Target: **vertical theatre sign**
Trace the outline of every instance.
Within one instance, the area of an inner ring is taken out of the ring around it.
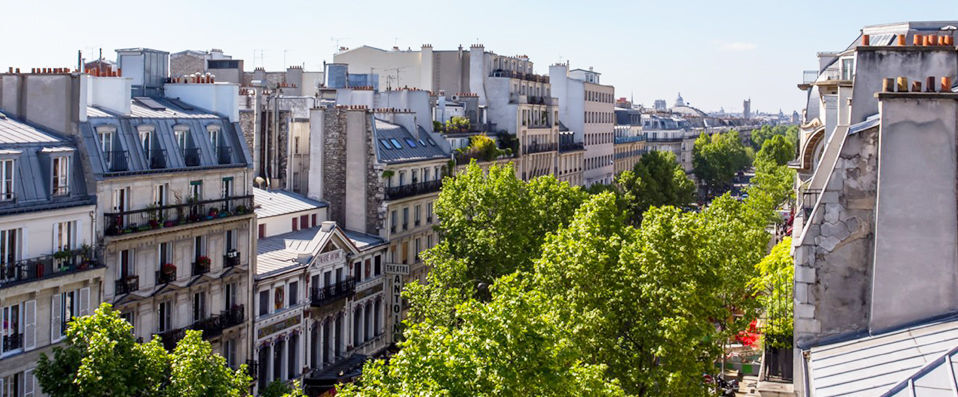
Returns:
[[[392,328],[393,342],[399,341],[401,335],[400,327],[402,319],[402,298],[401,294],[403,289],[404,283],[403,276],[408,275],[409,271],[409,266],[400,264],[386,264],[386,273],[389,277],[390,283],[389,290],[390,296],[390,301],[389,308],[392,319]]]

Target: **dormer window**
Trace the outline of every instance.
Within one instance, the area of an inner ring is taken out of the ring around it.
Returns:
[[[142,149],[143,149],[144,153],[149,154],[153,151],[153,138],[154,128],[151,126],[140,126],[136,129],[138,130],[140,144]]]
[[[852,80],[854,74],[854,70],[855,58],[843,58],[840,65],[841,67],[841,80]]]
[[[103,156],[106,167],[111,170],[115,161],[114,157],[118,157],[118,154],[113,151],[115,128],[111,126],[100,126],[96,128],[97,142]]]
[[[52,195],[57,196],[69,195],[69,168],[70,160],[69,156],[52,157]]]
[[[220,145],[220,139],[221,131],[219,127],[214,125],[210,125],[207,129],[209,136],[211,146],[215,151]]]
[[[5,160],[0,160],[0,201],[11,201],[15,199],[14,186],[15,165],[15,160],[11,159],[7,159]]]

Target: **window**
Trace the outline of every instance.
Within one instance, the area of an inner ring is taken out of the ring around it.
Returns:
[[[291,218],[291,227],[292,231],[297,231],[298,229],[298,218],[294,216],[294,217]]]
[[[97,138],[100,148],[103,153],[106,153],[112,150],[113,146],[113,136],[115,129],[111,127],[98,127],[96,130]]]
[[[15,163],[14,160],[2,160],[0,163],[0,178],[3,178],[0,182],[0,201],[6,201],[15,199],[14,186]]]
[[[228,253],[236,249],[237,244],[236,239],[238,234],[233,230],[227,230],[225,233],[225,252]]]
[[[399,171],[399,186],[403,186],[405,183],[405,171]]]
[[[300,137],[296,136],[298,137],[294,137],[294,154],[299,154],[300,152]]]
[[[371,261],[368,257],[364,262],[364,275],[366,279],[369,279],[372,275],[372,270]]]
[[[145,153],[150,153],[153,149],[153,131],[152,127],[141,126],[138,130],[141,147]]]
[[[293,281],[288,284],[288,298],[289,302],[288,306],[292,307],[298,304],[298,281]]]
[[[159,303],[158,313],[157,328],[158,332],[164,332],[172,329],[172,320],[173,304],[169,301]]]
[[[854,58],[843,58],[841,64],[842,80],[852,80],[853,76],[854,68]]]
[[[54,243],[54,251],[72,250],[75,245],[75,241],[76,221],[70,221],[68,222],[59,222],[54,225],[55,240]]]
[[[397,211],[392,209],[391,214],[391,225],[390,229],[393,234],[394,232],[395,234],[398,221]]]
[[[424,168],[423,171],[423,181],[429,181],[430,179],[430,169],[428,168]]]
[[[262,316],[269,314],[269,290],[264,290],[259,292],[259,315]]]
[[[295,377],[299,373],[298,368],[298,339],[299,335],[294,334],[289,337],[287,349],[288,349],[288,363],[287,380]]]
[[[405,141],[410,148],[415,148],[416,146],[416,144],[414,140],[410,138],[404,138]]]
[[[209,137],[212,150],[216,150],[220,145],[220,136],[221,134],[219,126],[209,126],[207,130],[208,130]]]
[[[134,250],[130,249],[120,251],[119,260],[119,264],[118,271],[120,272],[118,276],[122,279],[129,277],[134,275],[134,270],[135,270],[133,261],[134,259],[133,251]]]
[[[356,282],[360,282],[362,279],[362,266],[361,262],[355,262],[353,265],[353,270],[354,278]]]
[[[390,141],[395,148],[398,149],[402,149],[402,147],[401,143],[397,139],[391,138]]]
[[[310,228],[309,227],[309,219],[308,215],[301,215],[300,218],[300,227],[304,229]]]
[[[158,244],[158,255],[159,261],[158,265],[161,266],[165,264],[172,264],[171,242],[163,242]]]
[[[226,339],[223,343],[223,355],[228,366],[235,369],[237,365],[236,348],[236,341],[232,339]]]
[[[225,284],[224,303],[225,310],[230,310],[234,305],[238,305],[237,300],[238,288],[238,284],[235,282]]]
[[[175,139],[180,150],[185,152],[189,140],[188,135],[189,129],[181,127],[182,128],[175,128],[174,133]]]
[[[233,177],[227,177],[222,179],[222,183],[221,196],[223,198],[229,198],[233,196],[234,188]]]
[[[420,259],[419,255],[421,250],[421,240],[420,238],[416,238],[414,242],[415,246],[414,245],[415,253],[415,260],[418,262]]]
[[[414,222],[415,226],[419,226],[420,225],[421,213],[421,205],[417,204],[414,208]]]
[[[133,326],[133,331],[135,335],[136,317],[134,310],[129,312],[124,312],[120,314],[121,318],[125,320],[127,322],[132,326]]]
[[[433,203],[429,201],[426,205],[426,222],[428,223],[432,223],[433,221]]]
[[[278,312],[284,308],[285,301],[284,296],[284,289],[282,285],[274,289],[274,310]]]
[[[432,234],[428,234],[427,237],[426,249],[432,248],[433,246],[433,238]]]
[[[266,229],[265,224],[259,224],[258,227],[258,238],[260,239],[265,238]]]
[[[202,180],[190,181],[190,189],[191,197],[197,200],[202,200]]]
[[[380,276],[382,272],[382,260],[381,255],[376,255],[374,259],[374,264],[375,268],[374,269],[374,275],[376,276]]]
[[[392,147],[388,140],[382,139],[379,140],[384,149],[388,149],[386,150],[392,149]]]
[[[403,230],[407,230],[408,228],[409,214],[409,209],[410,208],[407,207],[403,208]]]
[[[2,340],[0,353],[6,353],[18,350],[22,348],[22,341],[24,329],[23,324],[23,311],[22,304],[18,303],[12,305],[3,307],[2,316],[2,333],[0,333]]]
[[[194,293],[193,300],[193,306],[192,310],[193,316],[193,321],[196,322],[204,319],[207,317],[206,304],[206,292],[198,292]]]
[[[75,317],[79,316],[79,309],[77,291],[70,291],[61,293],[53,298],[55,304],[59,306],[59,312],[61,315],[57,324],[52,324],[52,326],[59,327],[60,335],[65,335],[68,323]]]
[[[317,223],[317,214],[312,214],[311,217],[311,225],[312,227],[316,227]]]
[[[159,207],[167,204],[168,184],[158,184],[154,185],[153,192],[153,204]]]
[[[20,239],[21,229],[17,228],[15,229],[0,230],[0,264],[5,265],[11,265],[20,259],[21,251],[20,247],[21,247]],[[16,276],[12,274],[4,274],[7,276]]]

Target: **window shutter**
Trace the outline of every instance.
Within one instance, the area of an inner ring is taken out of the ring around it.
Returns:
[[[24,371],[24,392],[23,397],[34,397],[35,382],[34,373],[34,369],[29,369]]]
[[[29,300],[24,303],[24,350],[33,350],[36,346],[36,300]]]
[[[81,288],[79,292],[79,315],[84,316],[89,315],[90,297],[90,287]]]
[[[60,325],[61,319],[60,294],[58,293],[52,297],[51,302],[51,312],[52,316],[51,321],[51,341],[58,341],[62,337]]]

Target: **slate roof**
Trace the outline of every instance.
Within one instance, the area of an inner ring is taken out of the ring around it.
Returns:
[[[311,199],[293,192],[281,190],[267,190],[253,187],[254,203],[256,207],[255,212],[259,218],[263,218],[327,207],[327,203]]]
[[[312,257],[321,251],[335,231],[340,230],[359,251],[386,244],[384,240],[378,237],[358,232],[335,228],[324,231],[322,226],[316,227],[259,239],[257,243],[257,261],[255,279],[261,279],[307,266]]]
[[[915,396],[942,395],[935,392],[934,388],[952,380],[948,371],[934,371],[934,366],[944,363],[943,356],[951,362],[958,343],[958,316],[892,332],[811,348],[807,360],[810,388],[814,396],[864,396],[895,395],[902,390],[901,383],[921,378],[914,385],[927,389],[924,393],[916,393]],[[954,395],[949,388],[945,395]],[[939,375],[948,376],[940,380]]]
[[[199,108],[188,105],[180,101],[156,97],[136,97],[131,100],[131,113],[129,117],[140,118],[186,118],[215,119],[223,117],[212,112]],[[105,109],[94,106],[88,106],[88,117],[113,117],[117,115]],[[155,103],[163,107],[163,109],[155,109],[148,106],[151,102]]]
[[[55,134],[41,130],[33,126],[17,121],[1,112],[0,113],[0,144],[46,143],[58,142],[65,143],[64,139]]]
[[[416,137],[402,126],[378,119],[374,119],[374,132],[377,157],[379,162],[388,164],[441,159],[447,159],[451,156],[443,150],[425,131],[420,128]],[[399,148],[395,148],[395,142],[399,142]],[[384,140],[388,143],[388,148],[382,141]]]

